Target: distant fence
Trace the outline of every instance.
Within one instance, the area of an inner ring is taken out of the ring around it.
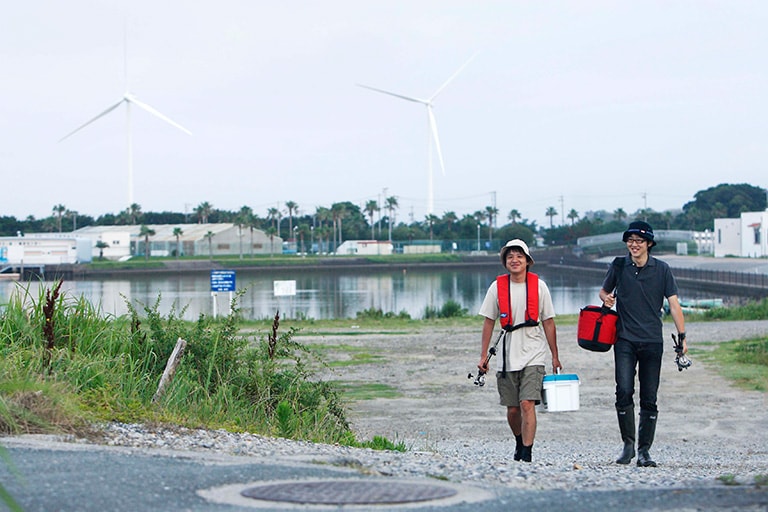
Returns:
[[[679,282],[691,284],[701,288],[716,289],[726,289],[737,290],[743,293],[760,297],[768,297],[768,274],[686,268],[673,268],[674,275]],[[573,257],[562,256],[551,258],[537,258],[537,263],[541,261],[553,267],[570,268],[600,272],[606,272],[610,263],[605,262],[591,261]]]

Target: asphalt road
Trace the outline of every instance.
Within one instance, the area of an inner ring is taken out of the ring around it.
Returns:
[[[269,482],[294,482],[297,487],[306,482],[328,482],[340,480],[364,482],[373,489],[389,486],[396,489],[401,482],[387,477],[362,475],[350,469],[243,457],[214,455],[189,452],[148,451],[113,447],[76,445],[36,439],[3,438],[0,442],[6,449],[15,469],[10,471],[6,464],[0,465],[0,481],[26,512],[76,511],[81,512],[292,510],[339,510],[502,511],[546,509],[564,511],[620,510],[624,512],[636,511],[695,510],[768,510],[768,489],[751,486],[712,485],[700,488],[616,491],[530,491],[500,487],[473,487],[426,479],[418,480],[422,485],[447,487],[456,491],[454,496],[443,499],[394,505],[293,505],[287,502],[263,501],[241,496],[239,491]]]

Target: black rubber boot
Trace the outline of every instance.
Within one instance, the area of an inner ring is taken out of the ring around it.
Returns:
[[[617,414],[622,440],[624,444],[622,452],[618,459],[614,462],[625,465],[629,464],[635,455],[635,450],[634,446],[635,440],[635,426],[634,407],[632,405],[622,408],[617,408]]]
[[[657,418],[657,413],[644,410],[640,410],[640,419],[638,433],[638,453],[637,466],[642,467],[656,467],[657,465],[650,456],[649,451],[654,441]]]
[[[521,459],[521,454],[523,445],[522,436],[523,435],[515,435],[516,445],[515,447],[514,458],[515,461],[520,461]]]
[[[521,458],[520,460],[524,462],[531,462],[532,460],[532,452],[533,444],[529,446],[522,445],[520,454]]]

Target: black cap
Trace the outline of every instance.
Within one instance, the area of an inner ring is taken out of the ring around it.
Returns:
[[[655,246],[654,235],[652,227],[647,222],[641,221],[634,221],[629,224],[628,229],[623,234],[622,240],[626,242],[630,235],[635,234],[647,240],[649,244],[649,248]]]

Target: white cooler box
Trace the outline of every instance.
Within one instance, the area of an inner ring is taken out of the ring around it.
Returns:
[[[542,404],[547,411],[554,412],[579,410],[579,388],[580,382],[577,374],[556,374],[545,376],[543,380],[543,397]]]

